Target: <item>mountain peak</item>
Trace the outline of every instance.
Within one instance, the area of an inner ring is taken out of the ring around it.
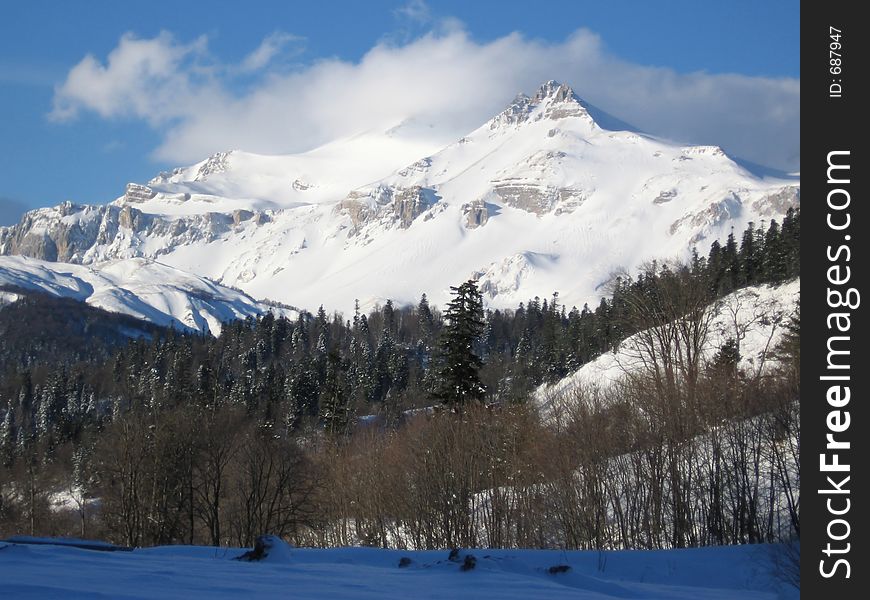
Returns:
[[[551,79],[540,86],[532,100],[534,102],[540,103],[549,99],[555,102],[561,102],[572,101],[582,105],[582,101],[577,96],[571,87],[566,84]]]
[[[570,86],[554,80],[549,80],[540,86],[534,96],[530,97],[521,93],[517,95],[510,105],[490,122],[490,129],[496,129],[503,126],[515,125],[531,120],[539,120],[545,118],[556,120],[568,117],[582,117],[594,124],[593,120],[589,114],[585,103],[578,97]]]

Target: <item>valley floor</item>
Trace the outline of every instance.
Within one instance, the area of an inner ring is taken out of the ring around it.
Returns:
[[[106,552],[59,546],[0,543],[0,597],[21,599],[34,598],[262,598],[285,597],[319,599],[431,598],[556,599],[604,600],[616,598],[687,600],[797,600],[800,591],[777,578],[772,560],[779,547],[765,545],[660,551],[617,551],[469,550],[477,559],[476,568],[463,572],[460,563],[448,561],[448,551],[409,551],[366,548],[314,549],[292,549],[261,562],[240,562],[231,560],[243,552],[237,549],[179,546],[136,549],[131,552]],[[551,574],[550,567],[570,565],[568,572]],[[403,556],[413,561],[405,568],[398,567]]]

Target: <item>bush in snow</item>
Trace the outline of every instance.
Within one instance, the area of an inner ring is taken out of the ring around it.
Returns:
[[[279,537],[274,535],[261,535],[256,538],[255,545],[253,549],[242,554],[234,559],[251,562],[256,561],[267,560],[271,562],[276,561],[281,562],[289,560],[291,557],[290,546]]]
[[[461,571],[468,571],[474,569],[476,565],[477,560],[474,556],[469,554],[465,556],[463,563],[460,568]]]

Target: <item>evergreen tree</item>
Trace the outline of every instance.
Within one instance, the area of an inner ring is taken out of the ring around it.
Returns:
[[[284,386],[285,394],[289,402],[287,421],[291,428],[298,426],[305,417],[318,415],[317,389],[311,371],[304,365],[292,365],[285,379]]]
[[[741,273],[741,264],[738,254],[737,245],[733,231],[730,232],[722,253],[722,260],[725,271],[720,287],[718,291],[720,295],[725,295],[733,291],[736,287],[740,285]]]
[[[195,382],[195,389],[194,398],[200,406],[213,408],[212,403],[214,398],[213,385],[213,374],[209,363],[201,363],[196,371]]]
[[[15,438],[13,412],[11,404],[7,409],[0,424],[0,464],[7,466],[11,465],[15,454]]]
[[[256,387],[257,373],[258,368],[256,354],[253,349],[249,349],[245,354],[242,360],[243,370],[241,376],[237,381],[238,389],[235,400],[238,403],[244,405],[249,414],[253,414],[257,407],[257,398],[254,392]]]
[[[772,220],[768,229],[765,235],[764,244],[764,252],[762,258],[762,268],[764,275],[766,281],[778,282],[786,279],[788,270],[787,251],[782,239],[781,231],[779,225],[776,220]]]
[[[511,372],[512,382],[512,391],[522,393],[540,383],[540,377],[535,377],[534,359],[533,352],[529,339],[531,334],[527,331],[521,335],[514,354]]]
[[[41,440],[45,438],[49,435],[52,426],[51,411],[51,392],[49,388],[45,388],[39,396],[36,421],[35,426],[37,438]]]
[[[595,346],[599,353],[602,353],[610,350],[612,341],[612,330],[613,324],[610,305],[608,303],[606,298],[602,298],[594,313],[596,327],[594,332]]]
[[[757,235],[754,229],[754,224],[750,222],[749,227],[744,231],[738,256],[740,267],[740,275],[737,280],[739,286],[751,285],[757,282],[760,275],[761,267],[761,249],[759,246]]]
[[[382,311],[384,323],[384,331],[391,335],[395,335],[397,331],[396,327],[395,310],[391,299],[387,299],[386,303]]]
[[[434,328],[434,318],[428,301],[427,294],[423,293],[417,307],[417,312],[420,322],[421,333],[421,338],[426,339],[432,335]]]
[[[389,368],[389,364],[394,348],[394,343],[391,335],[385,324],[385,328],[381,335],[380,342],[375,352],[374,369],[374,402],[381,402],[387,394],[392,384],[392,380]]]
[[[725,278],[727,266],[724,259],[724,251],[717,239],[711,245],[706,264],[706,268],[708,287],[711,297],[715,298],[720,292],[723,286],[723,279]]]
[[[327,359],[324,382],[321,390],[319,403],[320,409],[320,419],[327,433],[335,436],[340,435],[346,435],[349,431],[352,419],[352,414],[344,384],[343,370],[338,355],[334,353],[330,353]]]
[[[470,280],[457,287],[451,287],[453,297],[444,314],[446,322],[439,344],[439,356],[441,364],[438,371],[439,381],[435,396],[444,403],[455,409],[470,401],[481,400],[486,390],[480,380],[478,372],[483,363],[474,351],[474,347],[484,328],[484,315],[481,295],[474,280]]]
[[[309,339],[306,320],[305,313],[300,313],[291,335],[291,343],[293,352],[293,356],[297,361],[307,359],[309,351]]]

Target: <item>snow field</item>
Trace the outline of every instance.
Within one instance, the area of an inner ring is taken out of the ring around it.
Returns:
[[[231,560],[243,552],[238,549],[178,546],[137,549],[131,552],[102,552],[68,547],[0,544],[0,595],[10,598],[191,598],[290,597],[311,599],[438,598],[546,599],[605,600],[619,598],[670,600],[782,600],[799,598],[798,591],[777,579],[771,558],[777,547],[763,545],[664,551],[614,551],[610,552],[476,549],[461,551],[459,559],[470,553],[477,559],[475,568],[463,573],[459,563],[448,560],[448,551],[407,551],[366,548],[290,549],[285,557],[261,562],[242,562]],[[568,572],[551,574],[550,567],[569,566]],[[398,566],[404,556],[412,560],[405,569]]]

